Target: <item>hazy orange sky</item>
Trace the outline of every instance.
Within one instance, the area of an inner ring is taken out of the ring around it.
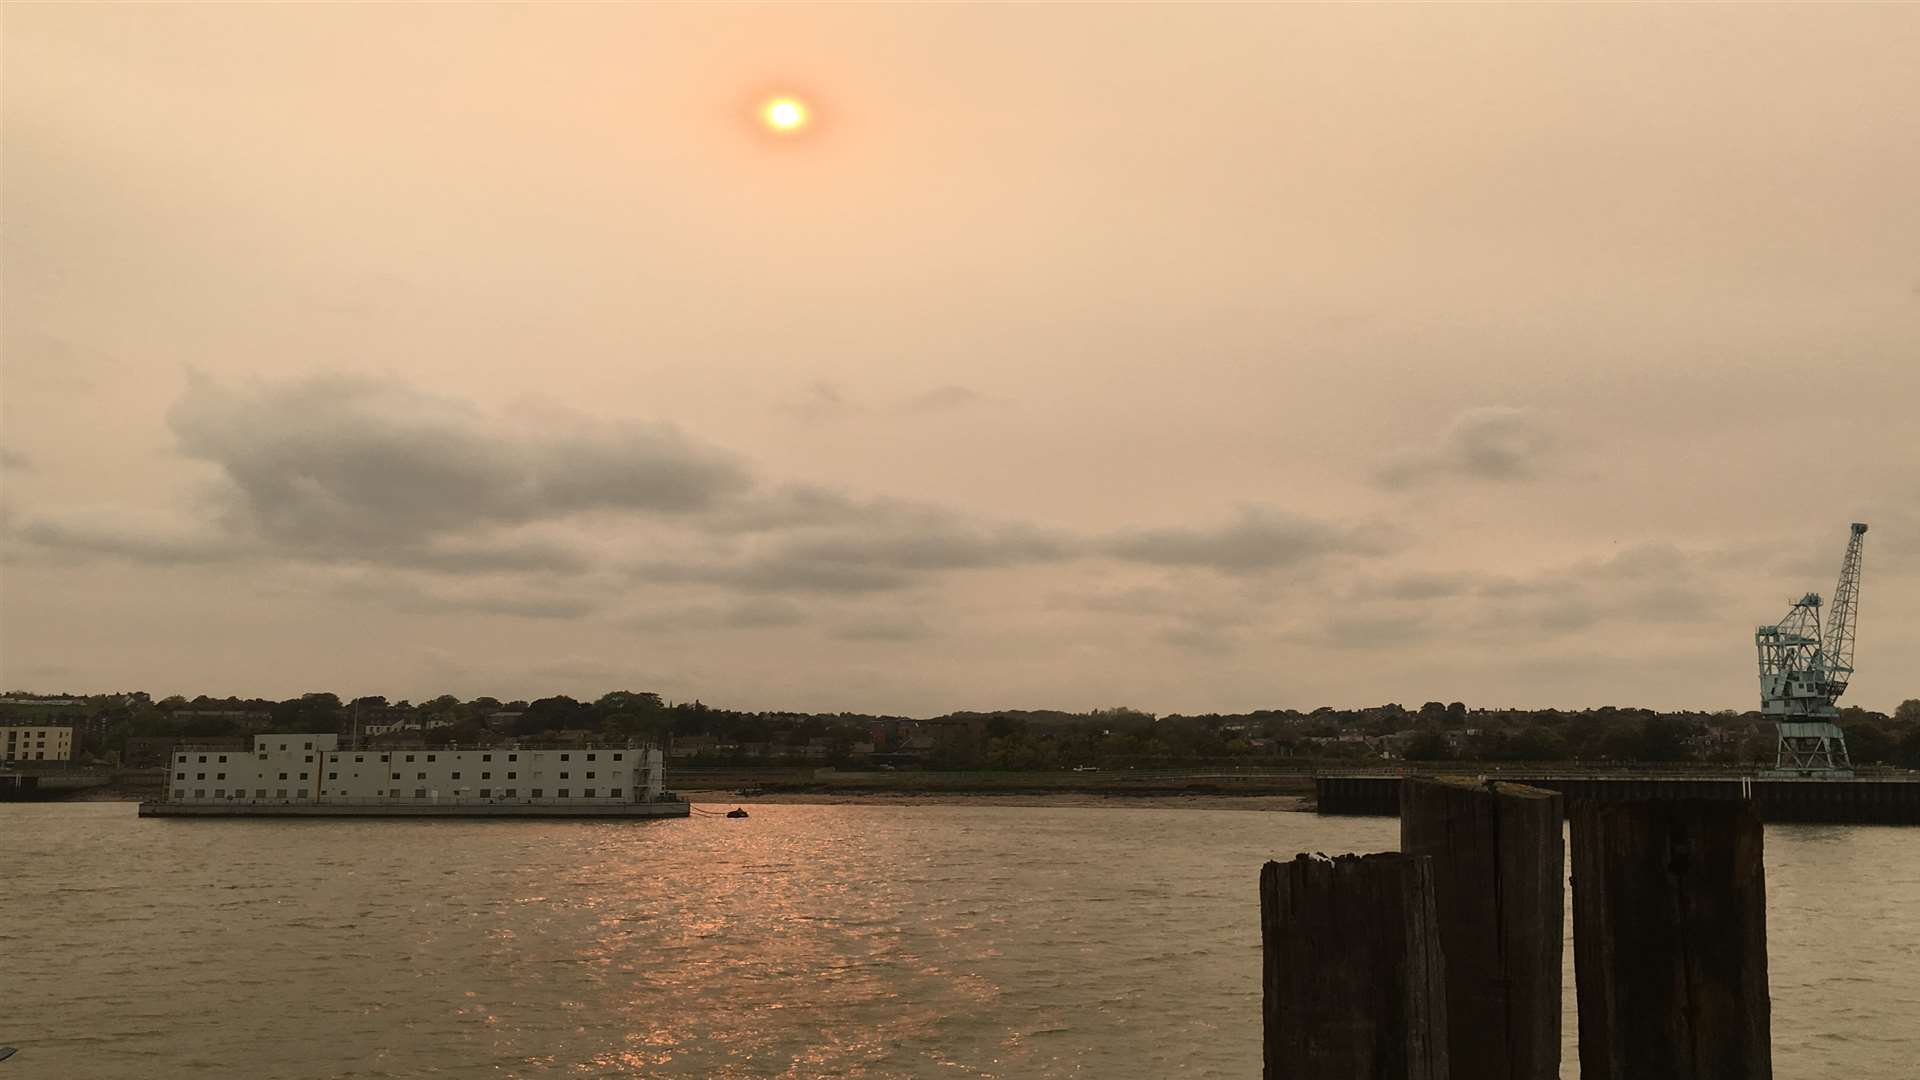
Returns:
[[[1855,688],[1846,701],[1888,710],[1920,682],[1920,6],[910,6],[6,5],[0,172],[4,564],[0,564],[0,680],[8,689],[524,696],[634,688],[740,707],[885,710],[1129,705],[1161,711],[1376,704],[1755,706],[1753,631],[1804,590],[1831,591],[1850,520],[1869,520]],[[805,99],[817,123],[784,139],[755,126],[755,109],[776,92]]]

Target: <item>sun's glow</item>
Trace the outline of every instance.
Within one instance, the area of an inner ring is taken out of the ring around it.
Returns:
[[[768,101],[762,109],[762,119],[767,126],[777,132],[786,133],[796,132],[806,126],[809,120],[809,113],[805,104],[793,98],[783,97]]]

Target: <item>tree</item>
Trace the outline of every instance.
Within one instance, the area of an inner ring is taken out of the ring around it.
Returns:
[[[1848,755],[1856,765],[1891,763],[1898,753],[1898,745],[1895,739],[1877,725],[1870,723],[1847,724],[1844,729]]]
[[[1452,757],[1451,749],[1444,735],[1436,731],[1423,731],[1416,735],[1407,743],[1404,755],[1408,761],[1429,761],[1446,760]]]
[[[1684,732],[1681,722],[1670,717],[1664,717],[1655,715],[1644,719],[1632,743],[1635,759],[1650,762],[1667,762],[1687,760],[1691,756],[1684,740]]]
[[[1904,701],[1894,710],[1893,719],[1901,724],[1920,724],[1920,699],[1909,699]]]

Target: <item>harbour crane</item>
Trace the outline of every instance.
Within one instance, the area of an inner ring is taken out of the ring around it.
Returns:
[[[1853,522],[1845,558],[1823,631],[1820,614],[1823,598],[1811,592],[1793,603],[1786,617],[1776,624],[1759,626],[1756,632],[1762,712],[1776,721],[1776,773],[1802,777],[1851,775],[1852,766],[1838,718],[1837,699],[1845,692],[1853,670],[1862,543],[1869,526]]]

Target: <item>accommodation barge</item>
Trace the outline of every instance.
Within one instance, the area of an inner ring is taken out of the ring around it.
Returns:
[[[512,818],[555,817],[615,819],[689,816],[689,803],[664,790],[664,756],[659,749],[631,743],[622,746],[339,749],[337,736],[327,732],[256,735],[251,748],[178,746],[173,752],[163,797],[138,805],[142,817],[295,817]]]

